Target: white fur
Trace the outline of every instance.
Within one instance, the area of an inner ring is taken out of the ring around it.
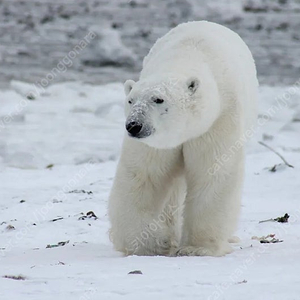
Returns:
[[[244,167],[244,156],[243,133],[254,123],[256,116],[257,84],[255,65],[249,49],[237,34],[222,26],[213,23],[201,21],[181,24],[157,41],[144,60],[142,71],[138,83],[130,80],[125,83],[127,123],[134,121],[143,125],[140,138],[125,136],[120,160],[109,201],[109,215],[111,222],[111,238],[116,249],[126,254],[147,255],[203,255],[220,256],[230,252],[229,240],[235,229],[239,213]],[[233,153],[227,153],[237,141],[242,141]],[[164,99],[163,103],[157,104],[154,99]],[[225,154],[230,157],[226,160],[221,156]]]

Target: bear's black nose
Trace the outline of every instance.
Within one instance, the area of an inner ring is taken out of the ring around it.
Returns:
[[[126,124],[126,130],[133,136],[137,136],[137,135],[141,130],[143,126],[139,123],[133,121]]]

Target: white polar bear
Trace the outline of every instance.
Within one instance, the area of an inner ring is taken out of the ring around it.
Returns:
[[[111,225],[110,235],[115,249],[129,255],[201,255],[221,256],[232,251],[228,242],[235,229],[239,213],[244,169],[244,151],[243,138],[245,130],[255,123],[256,115],[257,89],[258,85],[255,66],[252,56],[247,46],[237,34],[220,25],[204,21],[181,24],[157,41],[143,62],[143,68],[138,83],[128,79],[125,84],[126,102],[126,125],[127,133],[124,139],[123,147],[109,201],[109,214]]]

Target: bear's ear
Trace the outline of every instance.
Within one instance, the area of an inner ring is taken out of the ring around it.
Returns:
[[[194,77],[190,78],[187,82],[187,85],[189,92],[190,95],[193,95],[196,91],[198,88],[200,83],[198,79]]]
[[[124,89],[126,97],[130,92],[132,90],[133,86],[135,83],[135,81],[131,80],[127,80],[124,84]]]

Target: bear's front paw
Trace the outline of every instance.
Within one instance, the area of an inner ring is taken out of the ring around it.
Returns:
[[[167,256],[171,252],[178,247],[178,243],[171,237],[165,237],[161,238],[156,238],[155,241],[155,245],[153,248],[153,255],[158,255]],[[150,245],[150,249],[152,248]]]
[[[130,247],[126,247],[125,251],[122,251],[127,255],[150,256],[157,256],[155,255],[164,256],[168,256],[172,252],[178,247],[178,243],[172,234],[165,232],[155,232],[155,235],[146,237],[142,239],[143,238],[138,238],[134,239],[132,243],[130,243]]]
[[[214,256],[218,257],[219,256],[223,256],[232,252],[232,251],[231,247],[226,247],[219,249],[215,249],[204,247],[187,246],[183,246],[183,247],[178,248],[171,253],[171,256]]]

